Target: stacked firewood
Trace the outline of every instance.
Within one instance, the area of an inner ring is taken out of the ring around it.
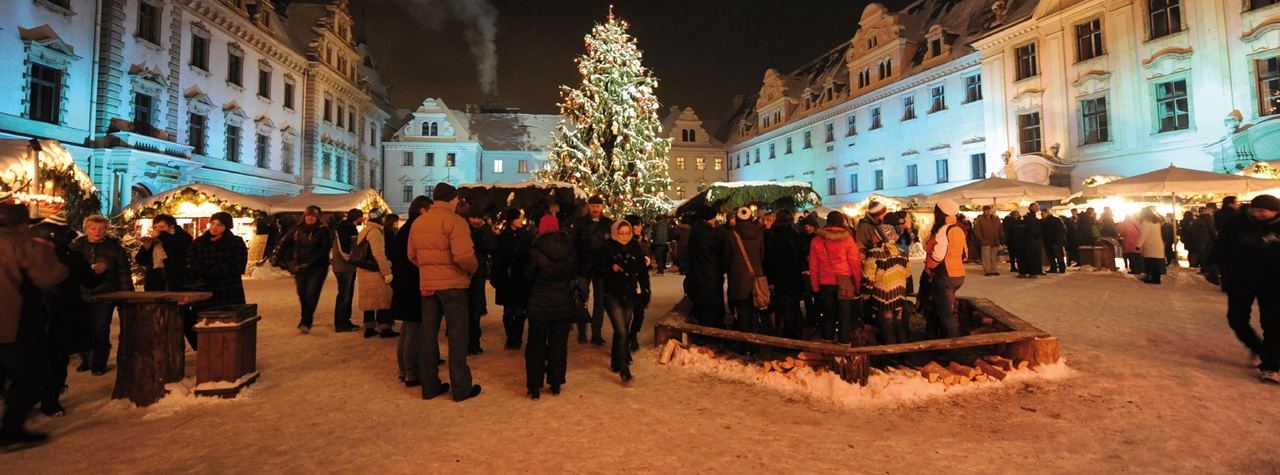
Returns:
[[[917,374],[931,383],[941,383],[949,386],[1005,380],[1008,372],[1027,369],[1030,364],[1026,361],[1016,361],[997,356],[988,356],[975,360],[971,367],[955,361],[951,362],[945,367],[933,360],[922,367],[912,368],[901,366],[892,369],[898,371]]]

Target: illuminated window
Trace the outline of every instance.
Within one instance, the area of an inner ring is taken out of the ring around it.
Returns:
[[[1076,30],[1078,54],[1077,60],[1082,61],[1094,58],[1103,54],[1103,44],[1100,18],[1076,25]]]
[[[946,109],[945,102],[945,92],[944,85],[933,86],[930,90],[931,100],[931,107],[928,113],[935,113]]]
[[[679,199],[683,199],[685,196],[685,188],[681,186],[682,187],[676,187],[675,190],[676,198]]]
[[[1091,144],[1109,141],[1108,128],[1108,121],[1106,103],[1105,97],[1091,99],[1085,99],[1080,102],[1081,114],[1081,134],[1084,144]]]
[[[1254,62],[1258,81],[1257,88],[1259,100],[1259,116],[1266,116],[1273,115],[1280,111],[1280,56]]]
[[[456,167],[456,153],[446,153],[446,160],[445,167]]]
[[[1030,113],[1018,115],[1020,153],[1024,154],[1038,152],[1042,151],[1042,145],[1040,125],[1040,116],[1038,112]]]
[[[1189,113],[1186,80],[1176,80],[1157,84],[1157,110],[1160,121],[1160,132],[1189,129]]]
[[[714,158],[714,170],[723,170],[724,164],[724,159],[720,157],[716,157],[718,158]]]
[[[1015,55],[1017,59],[1017,72],[1016,79],[1021,80],[1039,75],[1035,42],[1015,48]]]
[[[902,99],[903,104],[904,112],[902,119],[903,121],[910,120],[916,118],[914,106],[914,96],[907,96]]]
[[[695,158],[695,169],[700,171],[704,171],[706,169],[705,158],[697,157],[699,158]]]
[[[918,166],[915,164],[911,164],[906,166],[906,186],[910,187],[914,186],[918,186]]]
[[[870,129],[873,130],[878,129],[882,127],[881,116],[881,110],[879,106],[871,108],[871,120]]]
[[[676,157],[676,169],[681,170],[682,170],[686,169],[685,162],[685,158],[683,157]]]
[[[503,160],[494,160],[493,165],[493,173],[498,174],[504,173],[503,168]]]
[[[974,75],[965,77],[965,82],[966,94],[965,103],[968,103],[982,100],[981,83],[981,74],[976,74]]]
[[[1152,39],[1158,38],[1182,31],[1182,27],[1180,5],[1181,0],[1149,0],[1149,4],[1151,35]]]
[[[528,160],[518,160],[518,173],[526,174],[529,173],[528,168]]]

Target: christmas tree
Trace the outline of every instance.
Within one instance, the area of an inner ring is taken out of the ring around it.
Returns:
[[[610,10],[607,23],[597,24],[585,39],[587,54],[576,59],[583,80],[578,90],[561,85],[561,112],[565,119],[561,121],[545,168],[538,173],[542,179],[568,182],[579,186],[589,194],[603,196],[607,210],[616,218],[632,213],[651,218],[670,209],[671,201],[664,195],[670,186],[666,161],[670,145],[669,140],[660,138],[661,123],[657,115],[660,105],[654,94],[658,81],[641,63],[641,51],[637,48],[635,39],[626,33],[627,23],[616,19]]]

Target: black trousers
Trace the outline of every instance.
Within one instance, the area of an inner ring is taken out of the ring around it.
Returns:
[[[468,332],[469,337],[468,350],[473,353],[477,352],[481,350],[480,341],[482,332],[480,325],[480,320],[483,315],[487,314],[487,297],[485,293],[485,279],[482,277],[478,278],[473,275],[468,288],[465,293],[468,310],[468,321],[469,325]]]
[[[503,321],[507,345],[519,345],[524,337],[526,315],[526,306],[511,304],[503,307]]]
[[[39,400],[41,388],[46,379],[48,356],[43,343],[12,343],[8,344],[0,344],[0,371],[13,382],[5,394],[5,409],[0,427],[0,434],[10,434],[23,430],[27,418],[32,409]]]
[[[565,383],[567,363],[567,342],[572,324],[567,320],[551,321],[529,320],[529,339],[525,351],[527,387],[530,391],[541,389],[545,383],[554,386],[559,386]]]
[[[1275,282],[1258,282],[1254,280],[1224,276],[1224,284],[1228,297],[1227,321],[1239,340],[1261,358],[1259,369],[1263,371],[1280,371],[1280,294],[1275,291]],[[1264,334],[1260,337],[1250,324],[1253,306],[1256,300],[1259,311],[1260,325]]]
[[[693,312],[695,319],[699,325],[717,328],[726,328],[724,318],[726,313],[724,305],[711,305],[694,303],[693,308]]]
[[[1065,270],[1067,266],[1064,255],[1064,245],[1060,242],[1045,242],[1044,249],[1049,260],[1049,272],[1052,273]]]

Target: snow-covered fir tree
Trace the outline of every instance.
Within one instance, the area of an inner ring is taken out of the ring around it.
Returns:
[[[561,122],[545,168],[539,172],[541,178],[572,183],[579,186],[589,194],[599,194],[604,198],[607,210],[616,218],[633,213],[648,217],[666,212],[672,204],[665,194],[671,184],[666,163],[670,144],[668,139],[660,138],[661,123],[657,114],[660,106],[654,92],[658,81],[641,63],[641,53],[634,38],[627,34],[627,22],[616,19],[611,11],[606,23],[596,25],[585,39],[587,53],[576,60],[583,80],[577,89],[561,85],[561,112],[565,119]]]

